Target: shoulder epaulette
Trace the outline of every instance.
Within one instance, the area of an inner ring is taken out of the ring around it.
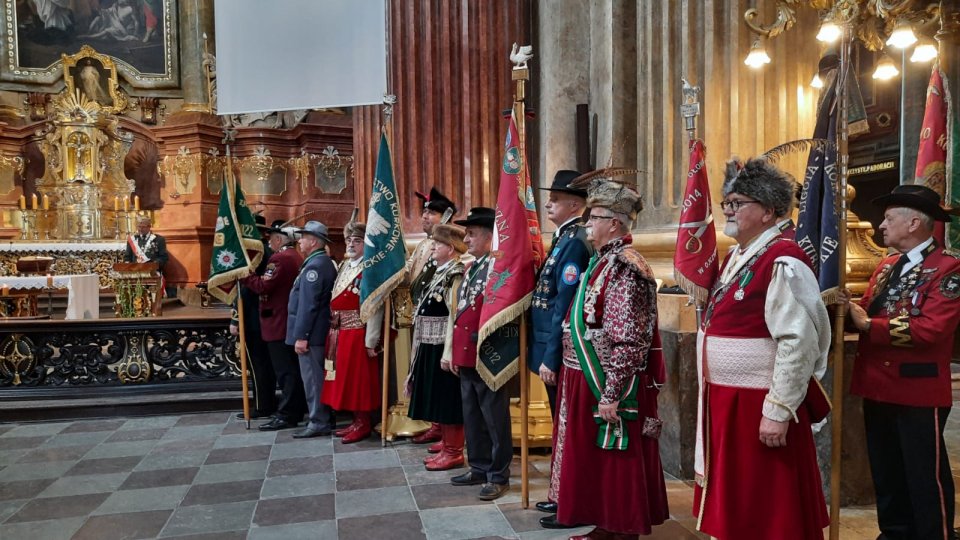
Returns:
[[[960,259],[960,251],[948,248],[946,248],[942,250],[943,255],[951,257],[956,259]]]

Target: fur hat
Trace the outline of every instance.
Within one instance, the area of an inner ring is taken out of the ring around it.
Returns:
[[[569,188],[587,188],[587,208],[595,207],[606,208],[616,213],[627,215],[630,220],[635,220],[638,214],[643,208],[642,198],[632,183],[621,182],[613,179],[619,177],[633,175],[642,172],[635,169],[616,167],[609,167],[584,174],[569,182]]]
[[[775,166],[765,159],[757,158],[749,159],[745,163],[734,157],[727,164],[725,170],[725,179],[721,195],[725,198],[731,193],[739,193],[760,202],[763,206],[772,209],[777,217],[785,217],[790,213],[796,200],[796,183],[792,177]]]
[[[344,239],[356,237],[361,239],[365,237],[366,226],[363,222],[352,221],[347,223],[344,227],[343,233]]]
[[[466,252],[467,248],[463,240],[466,232],[461,228],[456,226],[444,224],[439,224],[433,227],[432,239],[436,241],[453,247],[455,251],[461,254]]]

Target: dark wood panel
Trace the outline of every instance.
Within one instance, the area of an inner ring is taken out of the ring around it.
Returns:
[[[404,230],[409,234],[419,233],[419,205],[414,193],[436,186],[455,201],[461,212],[472,206],[494,204],[506,124],[500,113],[512,103],[513,92],[508,55],[513,42],[530,43],[531,0],[449,1],[413,0],[389,2],[389,85],[398,100],[394,110],[392,147],[394,159],[394,172],[404,213]],[[354,116],[354,142],[356,166],[357,194],[361,207],[365,209],[375,168],[381,119],[378,107],[362,107]]]

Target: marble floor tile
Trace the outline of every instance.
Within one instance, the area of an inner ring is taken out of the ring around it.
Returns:
[[[267,460],[270,456],[271,450],[271,445],[260,445],[235,448],[224,448],[211,450],[205,462],[205,465],[251,461]]]
[[[198,484],[191,487],[181,503],[181,507],[204,505],[212,505],[245,501],[254,501],[259,500],[263,479],[207,484]]]
[[[267,526],[327,520],[334,519],[334,495],[330,494],[322,495],[312,495],[259,501],[253,521],[258,526]]]
[[[175,509],[180,503],[191,486],[185,485],[138,489],[118,491],[112,494],[98,507],[92,513],[97,515],[120,513],[128,513],[155,510]]]
[[[2,523],[9,517],[18,511],[30,499],[18,499],[14,500],[8,500],[0,501],[0,523]]]
[[[79,475],[100,474],[124,472],[130,472],[140,463],[143,458],[139,456],[128,456],[124,457],[111,458],[107,457],[102,458],[84,459],[76,463],[66,474],[68,476]]]
[[[333,455],[279,459],[274,459],[270,461],[266,477],[289,476],[300,474],[311,474],[333,472]]]
[[[338,540],[337,522],[333,520],[311,522],[261,527],[256,526],[250,529],[247,540],[287,540],[300,539],[323,540]]]
[[[159,429],[133,429],[117,431],[112,434],[105,442],[126,442],[137,441],[158,440],[162,438],[166,431],[166,427]]]
[[[333,454],[332,443],[330,439],[322,437],[318,438],[294,440],[285,444],[281,444],[284,436],[281,432],[278,435],[271,454],[271,460],[304,457],[329,456]]]
[[[108,538],[112,540],[133,540],[154,538],[159,534],[173,511],[169,510],[155,510],[142,512],[93,516],[88,519],[72,538],[72,540],[102,540]]]
[[[385,450],[379,449],[356,452],[337,454],[334,455],[334,466],[337,471],[386,468],[397,467],[400,465],[396,451],[388,449]]]
[[[467,506],[455,508],[438,508],[427,510],[421,510],[421,517],[426,535],[428,540],[454,540],[490,536],[515,537],[515,533],[503,515],[495,505],[484,505],[482,506]]]
[[[338,519],[339,540],[365,540],[375,538],[395,540],[424,540],[426,537],[423,531],[423,526],[418,512],[414,511],[378,515]]]
[[[173,426],[179,421],[179,417],[174,415],[168,415],[164,416],[150,416],[133,418],[127,419],[123,425],[117,431],[131,430],[154,429],[160,429],[165,430]]]
[[[107,492],[92,494],[56,497],[35,499],[27,503],[17,512],[7,519],[6,523],[13,523],[29,521],[41,521],[46,520],[53,516],[64,518],[86,516],[99,506],[108,496]]]
[[[48,462],[40,464],[32,463],[10,465],[2,470],[2,477],[4,482],[19,480],[28,480],[46,478],[57,478],[64,475],[66,472],[76,465],[77,461],[72,460],[68,461],[60,461]]]
[[[345,491],[386,487],[403,486],[407,485],[406,477],[401,467],[369,470],[357,470],[339,471],[336,475],[336,485],[337,491]]]
[[[257,504],[257,501],[245,501],[225,504],[192,506],[178,508],[170,518],[159,537],[181,536],[191,534],[211,533],[233,531],[246,531],[250,527],[253,514]]]
[[[246,461],[205,465],[199,468],[197,475],[194,480],[195,484],[219,483],[224,482],[248,480],[260,480],[264,479],[268,461],[262,460],[260,461]]]
[[[262,499],[286,498],[297,496],[317,495],[335,493],[335,482],[333,473],[319,473],[317,474],[309,474],[269,478],[265,480],[260,495]]]
[[[127,421],[124,419],[103,419],[99,420],[86,420],[76,421],[58,433],[64,434],[69,433],[77,433],[103,431],[111,432],[116,430]]]
[[[207,451],[160,452],[159,452],[155,450],[145,456],[135,468],[134,471],[157,470],[200,466],[205,462],[208,455]]]
[[[0,437],[0,451],[14,450],[19,449],[34,449],[39,447],[46,441],[51,438],[51,435],[29,435],[27,436],[18,436]]]
[[[410,486],[418,507],[422,510],[448,507],[471,506],[493,504],[478,499],[480,486],[455,486],[449,483],[443,484]]]
[[[214,449],[244,447],[264,445],[272,445],[276,437],[276,432],[256,432],[247,434],[221,435],[216,441],[214,445]]]
[[[50,448],[39,448],[29,451],[20,458],[17,463],[43,463],[57,461],[79,460],[88,454],[94,447],[93,445],[77,445],[75,446],[69,446]]]
[[[119,473],[68,476],[60,477],[37,496],[39,498],[58,497],[99,493],[111,493],[117,490],[130,473],[124,472]]]
[[[176,427],[191,426],[198,426],[221,425],[226,424],[229,419],[233,417],[233,413],[219,412],[211,413],[189,414],[182,415],[175,425]]]
[[[55,478],[41,478],[36,479],[0,482],[0,501],[6,501],[20,499],[31,499],[41,492],[56,480]]]
[[[18,523],[5,523],[0,526],[0,538],[39,540],[69,540],[73,535],[83,524],[87,517],[83,516],[51,520],[22,522]]]
[[[160,440],[164,442],[176,440],[215,440],[221,430],[216,426],[204,426],[177,426],[169,428]]]
[[[4,438],[13,437],[45,436],[53,435],[60,432],[70,426],[72,422],[42,422],[40,423],[26,423],[17,425],[11,429],[0,435],[0,439]]]
[[[209,452],[214,446],[216,439],[209,437],[209,433],[203,436],[195,438],[191,437],[166,439],[165,437],[160,439],[152,451],[156,453],[169,452],[175,453],[200,451]]]
[[[66,432],[52,436],[39,447],[42,448],[48,448],[81,445],[97,445],[103,442],[111,435],[112,431],[95,431],[93,432]]]
[[[375,515],[416,510],[417,506],[410,492],[410,488],[406,486],[338,492],[336,496],[336,515],[338,519],[344,518]]]
[[[120,490],[139,489],[168,486],[175,485],[187,485],[192,484],[200,467],[189,467],[187,468],[180,468],[156,470],[139,471],[135,471],[129,474],[123,483],[116,489]]]
[[[102,443],[91,450],[85,457],[90,458],[111,458],[135,456],[143,456],[150,452],[157,443],[153,440],[145,441],[116,442],[108,443]]]

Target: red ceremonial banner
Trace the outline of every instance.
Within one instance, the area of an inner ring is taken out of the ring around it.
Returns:
[[[513,323],[530,305],[537,270],[544,257],[544,253],[534,197],[526,162],[525,150],[518,132],[515,113],[511,114],[506,138],[496,206],[494,233],[490,257],[490,268],[484,294],[478,338],[478,372],[488,386],[495,390],[504,384],[518,371],[519,351],[506,342],[516,342],[515,332],[498,332],[501,327]],[[502,351],[488,356],[484,351]],[[502,357],[508,349],[510,357]]]
[[[927,89],[926,101],[915,172],[915,183],[929,187],[940,195],[942,201],[946,201],[946,175],[947,141],[946,127],[947,123],[947,107],[942,76],[939,66],[935,64]],[[944,222],[937,221],[935,225],[934,237],[940,246],[946,246]]]
[[[718,272],[718,263],[715,227],[712,212],[711,200],[705,162],[705,148],[702,140],[697,139],[690,142],[690,159],[684,198],[682,202],[674,261],[674,275],[677,282],[694,300],[699,305],[704,305],[711,287],[716,279]]]

